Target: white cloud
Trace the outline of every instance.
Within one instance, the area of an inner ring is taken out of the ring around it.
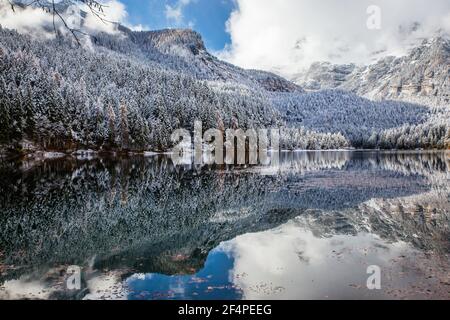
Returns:
[[[126,7],[123,3],[117,0],[105,0],[101,3],[105,4],[104,11],[100,16],[103,17],[103,21],[89,10],[86,6],[74,6],[70,7],[67,13],[61,13],[70,27],[74,29],[80,29],[88,33],[102,32],[113,33],[117,32],[117,23],[124,25],[133,30],[138,30],[149,29],[145,26],[139,25],[136,26],[129,23]],[[53,17],[39,8],[28,7],[24,9],[17,8],[14,12],[8,4],[0,3],[0,24],[4,27],[17,30],[22,33],[28,33],[40,36],[53,37]],[[57,17],[55,21],[58,29],[62,32],[68,32]],[[88,13],[85,17],[81,27],[80,16],[80,9]]]
[[[167,20],[174,22],[179,25],[183,23],[184,22],[184,18],[183,11],[193,0],[178,0],[174,5],[169,5],[168,3],[165,7],[165,15]],[[192,24],[192,22],[189,23]]]
[[[119,1],[115,0],[110,0],[102,2],[105,4],[103,15],[101,17],[106,20],[112,22],[116,22],[124,24],[127,22],[128,14],[125,5]],[[110,33],[114,33],[116,30],[116,24],[107,22],[101,20],[95,14],[89,13],[88,7],[83,10],[85,10],[88,14],[84,22],[84,27],[89,30],[96,31],[101,31]]]
[[[6,28],[18,30],[19,32],[28,33],[34,32],[40,35],[48,35],[48,33],[43,31],[42,28],[47,25],[51,25],[52,21],[51,16],[47,14],[42,10],[37,9],[29,7],[23,10],[16,9],[16,13],[12,11],[10,5],[0,5],[0,22],[1,26]]]
[[[231,15],[227,24],[227,28],[233,42],[221,53],[221,57],[230,62],[246,68],[258,68],[278,72],[286,76],[291,76],[314,61],[330,61],[336,63],[369,63],[374,57],[373,53],[383,51],[383,54],[403,54],[413,39],[432,35],[439,27],[450,33],[450,3],[446,0],[433,0],[432,6],[428,0],[323,0],[319,1],[307,0],[285,0],[281,1],[265,0],[236,0],[237,8]],[[381,7],[381,30],[371,30],[367,29],[367,9],[371,4]],[[421,23],[418,28],[413,28],[415,22]]]
[[[134,31],[146,31],[150,30],[150,27],[146,25],[141,24],[133,25],[128,23],[124,23],[125,26],[130,29]]]
[[[183,15],[182,12],[182,8],[179,6],[174,6],[166,5],[165,15],[168,20],[174,20],[178,23],[180,23],[182,19]]]

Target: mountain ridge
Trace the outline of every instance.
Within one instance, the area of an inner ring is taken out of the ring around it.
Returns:
[[[273,73],[259,70],[244,69],[221,60],[209,53],[200,34],[192,29],[166,29],[150,31],[134,31],[119,24],[118,30],[127,37],[118,40],[129,46],[131,51],[140,52],[144,57],[149,55],[162,55],[161,59],[170,60],[176,60],[176,71],[180,71],[179,68],[190,75],[202,80],[244,83],[251,87],[258,86],[262,86],[265,90],[275,92],[304,92],[302,88],[294,83],[284,78]],[[111,39],[117,40],[117,35],[112,35],[103,34],[95,36],[95,45],[107,47],[109,49],[116,50],[111,44]],[[181,66],[178,60],[182,60],[187,63]],[[167,67],[170,67],[170,63],[165,62]],[[150,60],[155,60],[153,56]]]
[[[281,148],[289,149],[392,148],[444,148],[448,143],[450,110],[445,108],[441,110],[431,110],[419,105],[392,101],[370,101],[347,91],[335,90],[307,93],[299,86],[277,75],[263,71],[246,70],[218,59],[207,51],[199,34],[191,30],[168,29],[159,31],[136,32],[119,25],[117,34],[100,33],[84,39],[85,45],[80,48],[70,36],[45,39],[24,35],[10,29],[0,29],[0,145],[2,149],[23,151],[24,146],[32,142],[40,149],[70,151],[81,149],[91,149],[101,151],[169,151],[174,146],[170,138],[175,129],[183,128],[192,131],[195,120],[203,121],[204,128],[288,128],[281,132]]]
[[[293,81],[311,91],[326,89],[341,89],[376,100],[390,99],[418,103],[431,106],[450,106],[450,37],[444,34],[430,39],[423,40],[421,44],[411,49],[407,55],[400,57],[387,56],[370,65],[364,66],[358,66],[354,64],[342,65],[335,65],[328,62],[315,62],[305,73],[295,76]]]

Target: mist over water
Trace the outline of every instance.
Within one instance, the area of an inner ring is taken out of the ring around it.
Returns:
[[[10,161],[3,159],[0,168],[0,298],[85,299],[283,299],[372,298],[404,299],[413,298],[449,298],[450,208],[449,155],[444,152],[328,152],[288,152],[280,154],[280,164],[267,167],[197,167],[187,164],[183,167],[175,167],[168,156],[109,158],[69,158],[39,161]],[[66,269],[71,265],[79,265],[83,271],[82,289],[73,291],[65,288]],[[371,265],[381,266],[383,279],[381,290],[367,290],[367,267]]]

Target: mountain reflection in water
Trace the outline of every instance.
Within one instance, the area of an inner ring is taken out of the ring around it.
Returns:
[[[450,269],[450,188],[448,178],[450,163],[449,154],[434,152],[337,152],[282,152],[279,166],[239,168],[190,167],[175,168],[167,156],[80,159],[70,158],[41,161],[2,161],[0,168],[0,298],[85,299],[276,299],[433,298],[450,299]],[[65,271],[70,264],[83,267],[82,290],[70,291],[65,289]],[[382,290],[368,290],[366,286],[368,265],[379,265],[382,269]]]

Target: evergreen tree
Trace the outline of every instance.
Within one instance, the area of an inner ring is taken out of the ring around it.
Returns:
[[[108,146],[111,148],[115,146],[116,144],[116,126],[115,122],[116,120],[116,116],[113,108],[112,105],[109,105],[108,108]]]
[[[120,107],[120,124],[121,144],[121,149],[124,150],[128,150],[130,141],[129,133],[128,114],[128,110],[125,104],[123,102]]]

